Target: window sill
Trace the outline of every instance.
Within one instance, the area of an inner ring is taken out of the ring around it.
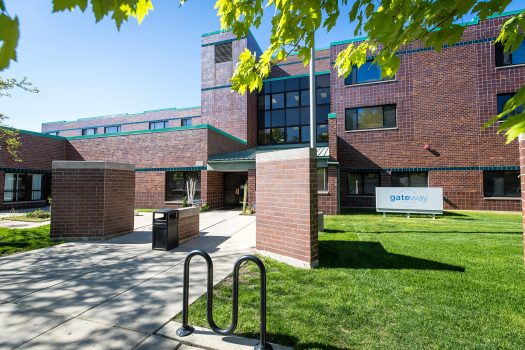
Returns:
[[[3,201],[3,204],[27,204],[31,203],[46,202],[46,200],[31,200],[29,201]]]
[[[523,67],[525,67],[525,63],[519,63],[521,64],[516,64],[502,66],[496,67],[495,66],[496,70],[512,68]]]
[[[393,79],[391,80],[373,81],[374,82],[359,83],[348,85],[344,85],[345,88],[357,87],[364,86],[374,85],[381,84],[397,82],[397,79]]]
[[[355,133],[364,132],[379,131],[383,131],[396,130],[400,129],[398,127],[394,127],[392,128],[377,128],[371,129],[353,130],[345,130],[346,133]]]
[[[498,200],[515,201],[519,201],[523,199],[520,197],[485,197],[482,199],[487,200]]]
[[[182,201],[165,201],[164,204],[182,204]]]
[[[318,191],[318,193],[317,191],[318,195],[328,195],[330,194],[329,191]]]

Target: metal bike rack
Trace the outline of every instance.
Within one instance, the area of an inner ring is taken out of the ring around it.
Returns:
[[[239,271],[240,267],[244,262],[251,261],[257,265],[260,271],[260,339],[259,343],[255,345],[254,350],[273,350],[272,346],[266,340],[266,271],[263,262],[255,256],[251,255],[245,255],[238,258],[234,265],[233,276],[232,317],[231,325],[227,329],[222,329],[217,326],[213,319],[213,263],[210,256],[204,250],[194,250],[187,255],[184,265],[183,288],[183,295],[182,326],[176,332],[178,336],[183,337],[187,336],[193,333],[195,329],[188,322],[188,315],[189,275],[190,262],[194,256],[198,255],[204,258],[207,264],[207,302],[206,315],[208,324],[215,333],[222,335],[232,334],[236,329],[238,321],[238,302],[239,280]]]

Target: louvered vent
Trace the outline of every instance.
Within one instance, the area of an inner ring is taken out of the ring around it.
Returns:
[[[232,43],[230,42],[228,43],[224,43],[215,45],[215,63],[220,63],[232,61]]]

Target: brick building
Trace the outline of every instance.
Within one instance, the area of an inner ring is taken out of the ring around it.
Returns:
[[[443,186],[446,208],[493,210],[520,210],[519,154],[517,143],[505,144],[504,136],[496,134],[496,127],[482,129],[483,124],[500,110],[506,101],[525,81],[525,44],[509,56],[493,43],[507,15],[501,15],[482,21],[475,20],[467,24],[462,41],[438,52],[414,43],[397,53],[402,63],[394,79],[381,80],[378,68],[368,62],[344,80],[331,67],[338,53],[356,39],[333,43],[327,48],[317,50],[316,61],[318,204],[325,213],[336,213],[343,207],[373,207],[376,186]],[[14,162],[5,154],[0,154],[0,209],[42,205],[49,192],[52,160],[101,160],[134,164],[136,169],[135,207],[155,207],[180,206],[189,189],[188,183],[195,183],[195,197],[213,208],[236,206],[243,199],[242,185],[248,183],[248,202],[256,202],[256,155],[278,149],[309,146],[309,105],[308,70],[295,55],[274,67],[261,92],[241,95],[231,92],[230,78],[236,65],[239,53],[246,48],[257,53],[262,52],[252,35],[238,39],[230,32],[219,31],[202,35],[201,107],[171,108],[42,124],[42,134],[22,132],[22,162]]]

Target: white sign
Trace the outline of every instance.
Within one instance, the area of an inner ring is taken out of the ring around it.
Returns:
[[[443,214],[443,189],[435,187],[434,188],[424,187],[376,187],[376,212],[391,212],[414,213],[439,214]]]

